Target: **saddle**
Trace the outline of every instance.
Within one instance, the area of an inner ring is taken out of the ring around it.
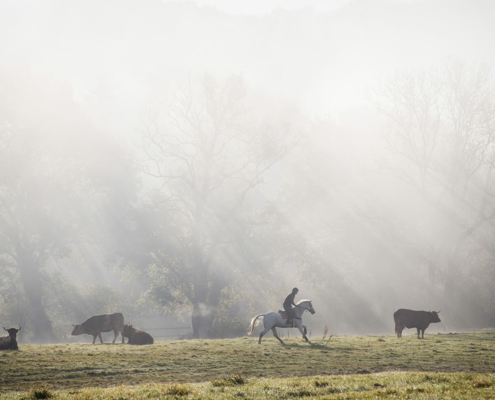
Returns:
[[[283,319],[287,319],[288,317],[287,312],[284,310],[280,310],[277,312],[281,315]]]

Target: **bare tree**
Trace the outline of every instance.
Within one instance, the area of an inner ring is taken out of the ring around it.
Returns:
[[[61,248],[58,244],[64,235],[56,229],[57,224],[49,198],[49,193],[54,187],[54,180],[47,179],[42,164],[43,151],[29,141],[36,141],[29,133],[23,132],[9,126],[0,128],[0,211],[0,253],[1,267],[11,272],[13,279],[21,282],[22,294],[26,297],[32,319],[34,329],[38,334],[39,341],[50,341],[54,339],[51,322],[44,301],[44,280],[43,267],[47,259]],[[19,163],[20,158],[26,160],[24,164]]]
[[[278,160],[284,157],[290,145],[293,128],[288,124],[282,126],[265,121],[256,121],[254,113],[245,107],[246,92],[242,78],[234,76],[222,81],[205,74],[196,82],[189,81],[186,85],[175,93],[172,105],[164,116],[162,109],[148,112],[142,122],[140,155],[136,161],[144,173],[158,180],[159,188],[155,195],[167,207],[169,220],[178,239],[171,250],[160,256],[155,254],[161,267],[168,271],[169,276],[182,285],[183,293],[192,306],[193,337],[206,337],[215,311],[214,302],[224,283],[211,267],[225,256],[225,246],[243,246],[239,231],[241,213],[251,193],[263,183],[263,178]],[[175,255],[172,261],[170,252]]]
[[[495,172],[493,160],[495,147],[495,94],[487,67],[472,68],[458,62],[448,61],[440,69],[402,72],[376,90],[373,99],[374,103],[387,117],[389,128],[386,138],[390,152],[395,156],[389,158],[388,168],[393,174],[414,187],[424,202],[423,213],[429,217],[423,222],[430,228],[422,229],[422,237],[414,244],[420,256],[428,265],[429,289],[432,297],[436,282],[436,271],[441,258],[447,264],[445,288],[448,298],[453,299],[459,277],[459,267],[468,250],[467,242],[474,239],[473,235],[495,217]]]
[[[102,211],[111,209],[115,215],[116,207],[123,202],[125,188],[132,179],[123,162],[117,161],[118,146],[98,131],[74,101],[70,86],[21,72],[0,74],[0,84],[4,89],[0,95],[0,276],[7,276],[10,287],[15,287],[15,297],[0,284],[2,296],[11,296],[9,301],[27,305],[26,310],[23,314],[28,323],[24,332],[34,332],[37,341],[51,342],[55,339],[52,325],[53,298],[49,284],[50,274],[64,272],[61,265],[55,272],[54,261],[67,258],[80,245],[97,242],[101,244],[101,235],[96,239],[98,228],[114,214]],[[87,260],[95,258],[93,254],[89,254]],[[125,179],[120,175],[125,170]]]

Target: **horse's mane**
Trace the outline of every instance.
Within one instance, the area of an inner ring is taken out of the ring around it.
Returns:
[[[301,300],[297,303],[295,304],[298,305],[299,305],[304,302],[310,302],[313,300],[307,299],[303,299]]]

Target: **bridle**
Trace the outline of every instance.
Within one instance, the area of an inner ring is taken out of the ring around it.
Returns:
[[[302,311],[306,310],[310,312],[312,314],[314,314],[314,310],[310,301],[309,303],[308,301],[309,307],[304,307],[299,304],[294,307],[294,308],[298,308],[299,307]],[[301,312],[301,317],[298,317],[294,316],[294,319],[302,319],[302,314]]]

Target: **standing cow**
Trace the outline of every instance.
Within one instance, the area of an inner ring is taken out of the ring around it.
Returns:
[[[18,350],[18,346],[16,338],[17,333],[21,330],[20,326],[19,329],[13,328],[8,328],[10,329],[3,328],[4,330],[8,332],[9,336],[0,337],[0,350]]]
[[[404,309],[398,309],[394,314],[395,328],[395,332],[398,338],[402,337],[402,332],[404,328],[417,328],[418,339],[420,339],[420,330],[422,333],[422,337],[424,340],[424,332],[428,327],[430,323],[437,323],[441,321],[438,315],[439,311],[437,312],[433,311],[429,312],[425,311],[419,311]]]
[[[102,332],[109,332],[113,330],[115,336],[112,343],[115,343],[115,340],[122,331],[124,324],[124,318],[122,313],[113,313],[111,314],[105,314],[93,316],[89,318],[81,324],[73,325],[75,327],[70,335],[78,335],[85,334],[93,336],[93,343],[94,345],[97,335],[103,345],[103,341],[101,335]],[[124,343],[124,336],[122,336],[122,343]]]
[[[148,333],[144,331],[135,329],[132,324],[125,324],[122,331],[122,336],[129,338],[128,344],[140,345],[153,344],[154,340],[152,336]]]

